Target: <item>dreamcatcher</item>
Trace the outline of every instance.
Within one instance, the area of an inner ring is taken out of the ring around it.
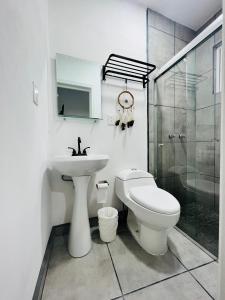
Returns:
[[[125,129],[133,126],[134,122],[133,111],[134,113],[134,98],[131,92],[128,91],[126,85],[126,90],[122,92],[118,95],[117,102],[117,109],[118,115],[117,119],[115,123],[116,126],[121,126],[121,130],[125,130]]]

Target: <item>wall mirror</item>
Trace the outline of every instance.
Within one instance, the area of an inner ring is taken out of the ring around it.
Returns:
[[[57,107],[59,116],[65,118],[78,117],[83,118],[102,119],[101,94],[101,65],[96,63],[60,54],[56,54],[56,70],[57,92]]]

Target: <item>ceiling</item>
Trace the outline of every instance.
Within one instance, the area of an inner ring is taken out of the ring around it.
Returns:
[[[140,3],[145,6],[150,8],[155,11],[162,14],[167,17],[194,30],[198,30],[201,26],[217,13],[222,7],[222,0],[129,0],[138,3]]]

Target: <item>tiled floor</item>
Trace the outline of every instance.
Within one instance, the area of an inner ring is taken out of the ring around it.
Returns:
[[[148,299],[159,300],[166,298],[168,300],[203,300],[214,299],[216,296],[216,287],[217,263],[197,246],[175,229],[169,233],[169,245],[170,249],[166,255],[158,257],[152,256],[146,253],[136,242],[127,230],[122,230],[119,234],[114,242],[108,244],[102,243],[96,235],[93,239],[93,247],[90,253],[86,256],[82,258],[73,258],[68,254],[67,247],[67,236],[56,237],[54,241],[54,245],[50,261],[44,289],[43,293],[42,300],[107,300],[111,299],[140,300],[146,300]]]

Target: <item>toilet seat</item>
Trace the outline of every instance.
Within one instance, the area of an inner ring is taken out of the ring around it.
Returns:
[[[176,198],[174,197],[169,193],[159,188],[151,186],[138,186],[140,187],[135,187],[130,189],[130,196],[132,200],[133,200],[140,205],[150,210],[158,213],[165,214],[169,215],[178,213],[180,210],[180,205]]]

